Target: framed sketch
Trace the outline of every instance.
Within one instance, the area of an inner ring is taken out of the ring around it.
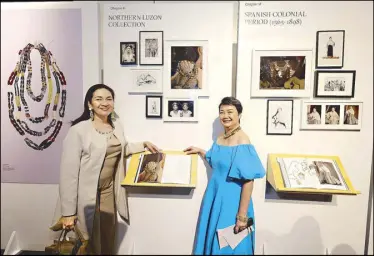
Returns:
[[[197,101],[195,97],[192,97],[188,98],[165,98],[164,103],[164,118],[163,116],[164,121],[190,122],[197,122],[198,120],[198,106]]]
[[[344,65],[344,52],[345,34],[345,30],[325,30],[323,31],[317,31],[316,38],[316,68],[342,68]]]
[[[208,41],[165,41],[165,55],[164,82],[164,93],[168,95],[181,97],[200,96],[209,96],[209,90],[207,80],[207,69],[208,47]]]
[[[139,52],[140,65],[163,65],[164,50],[163,31],[139,31]]]
[[[293,123],[293,100],[277,100],[267,100],[267,126],[266,135],[292,135]]]
[[[137,63],[137,42],[120,42],[120,64],[123,65],[136,65]]]
[[[253,50],[252,57],[252,74],[251,97],[296,97],[294,98],[310,97],[311,90],[310,86],[311,80],[312,61],[313,51],[311,50]]]
[[[301,130],[360,130],[361,128],[362,117],[363,107],[363,102],[343,101],[303,101],[302,105],[301,120]]]
[[[162,96],[156,95],[146,95],[146,117],[149,118],[162,118],[162,113],[163,109],[162,102]]]
[[[356,71],[344,71],[338,70],[340,71],[315,71],[315,87],[314,96],[317,97],[344,98],[353,98],[355,91],[355,81]]]
[[[132,79],[132,84],[129,93],[162,93],[162,73],[161,69],[131,69]]]

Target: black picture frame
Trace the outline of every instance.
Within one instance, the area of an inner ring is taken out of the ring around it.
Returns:
[[[321,30],[316,32],[316,47],[315,68],[318,69],[337,69],[342,68],[344,67],[344,63],[345,43],[345,30]],[[342,33],[342,52],[341,65],[334,65],[326,66],[319,64],[319,49],[320,35],[323,33]]]
[[[139,65],[144,66],[163,66],[164,64],[164,32],[162,31],[139,31]],[[162,52],[161,53],[160,58],[160,62],[156,63],[146,63],[142,61],[142,49],[146,47],[143,45],[142,44],[142,34],[146,34],[148,33],[160,33],[160,37],[162,45],[160,48]]]
[[[317,70],[315,71],[314,84],[314,97],[319,98],[354,98],[355,92],[355,90],[356,70]],[[350,73],[352,74],[352,78],[351,91],[349,95],[321,95],[319,92],[319,80],[320,74],[334,74],[332,73],[341,74],[345,74]]]
[[[137,65],[137,58],[138,60],[137,53],[137,42],[120,42],[120,65],[122,66]],[[122,57],[123,51],[123,49],[122,51],[124,45],[134,45],[135,59],[134,61],[130,61],[128,62],[124,61]]]
[[[290,99],[268,99],[267,101],[266,126],[266,135],[287,135],[289,136],[293,134],[293,120],[294,100]],[[279,101],[286,102],[291,102],[291,116],[290,123],[291,127],[290,128],[290,132],[286,133],[273,132],[269,132],[269,114],[270,102],[281,102]]]
[[[145,110],[146,114],[146,118],[162,118],[163,112],[163,96],[161,95],[146,95],[146,105]],[[159,99],[160,103],[160,111],[159,115],[152,115],[148,113],[148,99],[151,98],[155,98]]]

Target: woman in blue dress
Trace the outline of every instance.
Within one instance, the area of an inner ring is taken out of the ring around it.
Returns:
[[[240,119],[243,108],[239,100],[232,97],[224,97],[219,106],[219,115],[221,123],[225,130],[224,134],[220,135],[207,152],[204,150],[193,146],[184,150],[188,154],[192,154],[197,153],[209,163],[213,170],[212,176],[207,186],[200,211],[199,219],[196,236],[196,242],[194,250],[194,255],[210,255],[231,254],[250,255],[254,254],[255,235],[254,230],[248,235],[233,249],[228,245],[221,249],[218,239],[217,230],[226,228],[235,225],[233,232],[237,233],[246,229],[248,217],[253,219],[253,228],[255,228],[254,211],[252,197],[251,198],[254,183],[254,179],[264,177],[265,171],[254,147],[245,133],[240,127]]]

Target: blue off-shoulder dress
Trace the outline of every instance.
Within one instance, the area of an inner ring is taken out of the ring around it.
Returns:
[[[220,145],[215,142],[206,154],[206,158],[213,171],[212,176],[207,186],[201,206],[196,235],[194,253],[196,255],[210,255],[229,254],[252,255],[252,238],[254,247],[254,243],[255,231],[244,238],[234,250],[229,246],[220,249],[218,240],[217,229],[222,229],[236,224],[236,217],[239,208],[242,184],[246,180],[251,180],[264,177],[265,171],[254,147],[252,144],[243,144],[235,146],[228,146]],[[252,217],[254,221],[253,227],[255,228],[255,224],[253,202],[251,197],[247,213],[247,217]]]

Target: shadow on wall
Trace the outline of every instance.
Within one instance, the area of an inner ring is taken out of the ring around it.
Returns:
[[[214,140],[215,142],[218,137],[218,136],[224,132],[224,129],[220,121],[219,117],[217,117],[214,121],[212,127],[213,129],[212,138],[213,142]]]
[[[339,244],[333,248],[331,252],[329,250],[329,254],[332,255],[355,255],[357,254],[353,248],[350,245],[346,244]]]
[[[318,223],[313,217],[309,216],[305,216],[297,220],[289,233],[285,235],[281,236],[276,235],[270,231],[264,230],[257,228],[256,237],[257,241],[264,241],[265,244],[264,249],[264,254],[299,254],[318,255],[325,254],[325,248],[322,241],[320,228]],[[263,245],[257,243],[257,252],[261,251]]]

